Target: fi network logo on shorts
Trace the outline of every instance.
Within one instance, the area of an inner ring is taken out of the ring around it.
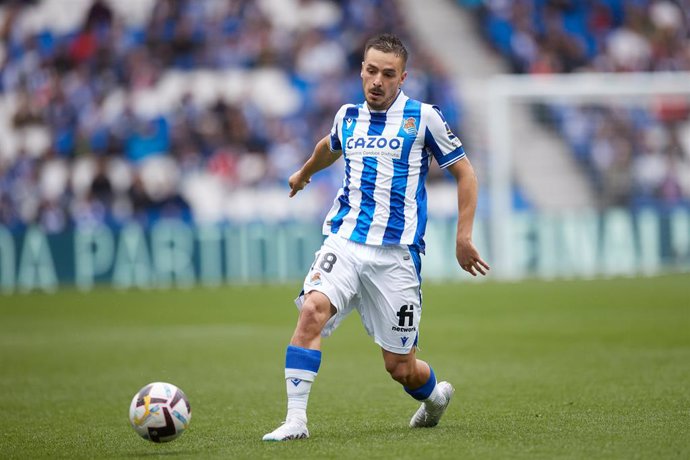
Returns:
[[[392,326],[391,330],[398,332],[411,332],[416,331],[416,327],[413,326],[414,322],[414,305],[403,305],[396,314],[398,318],[398,326]]]

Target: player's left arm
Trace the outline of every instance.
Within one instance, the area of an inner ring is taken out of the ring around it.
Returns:
[[[454,177],[457,183],[458,217],[456,240],[456,258],[462,269],[474,276],[478,274],[485,275],[490,268],[488,264],[482,259],[472,240],[472,232],[478,193],[478,182],[474,169],[466,156],[451,164],[446,168]]]

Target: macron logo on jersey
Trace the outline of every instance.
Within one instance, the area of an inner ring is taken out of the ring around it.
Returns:
[[[361,156],[397,159],[401,159],[402,151],[403,139],[399,137],[369,136],[361,137],[348,137],[345,147],[348,157]]]

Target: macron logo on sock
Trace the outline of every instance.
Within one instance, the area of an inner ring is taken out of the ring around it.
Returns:
[[[293,378],[289,380],[291,381],[291,383],[296,387],[301,383],[302,379],[297,378]]]

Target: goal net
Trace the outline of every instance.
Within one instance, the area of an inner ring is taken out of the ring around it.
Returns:
[[[489,243],[494,278],[515,279],[534,276],[552,278],[651,275],[670,271],[690,271],[690,73],[582,74],[535,76],[496,76],[487,83],[488,172],[490,205],[485,235]]]

